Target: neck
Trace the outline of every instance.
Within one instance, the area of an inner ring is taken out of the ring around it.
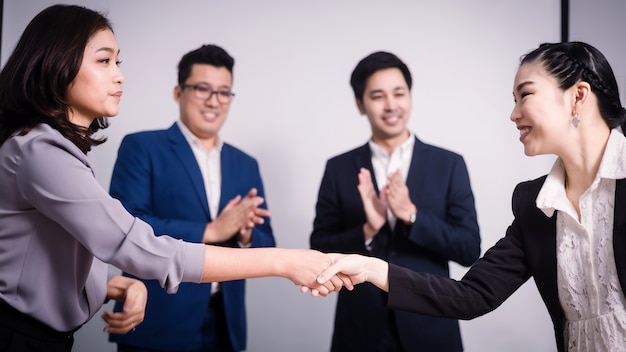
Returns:
[[[567,188],[572,196],[578,196],[584,192],[591,184],[597,175],[608,141],[610,135],[610,131],[606,126],[600,130],[590,130],[587,134],[581,133],[573,144],[577,147],[568,148],[566,152],[559,156],[563,161],[566,174],[566,182]]]

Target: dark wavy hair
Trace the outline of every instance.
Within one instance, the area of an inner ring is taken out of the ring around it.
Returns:
[[[560,88],[564,90],[569,88],[580,81],[587,82],[597,97],[599,111],[607,126],[611,129],[621,126],[622,130],[626,135],[626,110],[621,104],[617,82],[613,71],[606,58],[598,49],[584,42],[573,41],[561,43],[545,43],[522,57],[520,65],[533,62],[541,63],[547,72],[556,79]]]
[[[373,74],[380,70],[391,68],[396,68],[400,70],[408,86],[409,90],[412,88],[412,79],[411,74],[406,64],[395,55],[391,53],[382,51],[378,51],[370,54],[361,60],[357,65],[351,74],[350,83],[356,99],[362,101],[363,96],[367,80]]]
[[[86,153],[95,145],[103,143],[107,138],[95,139],[91,137],[98,130],[108,127],[108,119],[104,117],[97,117],[88,128],[76,125],[69,121],[70,106],[67,99],[68,88],[75,78],[80,68],[87,43],[96,32],[106,29],[113,30],[108,18],[98,12],[80,6],[70,5],[53,5],[43,10],[33,18],[24,31],[8,61],[0,73],[0,146],[15,132],[23,135],[39,124],[44,123],[59,131],[64,137],[71,141]]]

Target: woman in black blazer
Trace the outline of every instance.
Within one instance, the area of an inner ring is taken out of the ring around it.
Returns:
[[[558,158],[549,174],[538,179],[518,184],[513,193],[512,204],[514,218],[505,235],[474,264],[460,281],[411,271],[375,258],[356,255],[333,255],[335,263],[317,278],[321,282],[337,271],[350,275],[353,284],[369,281],[389,293],[388,307],[436,316],[460,319],[472,319],[494,310],[532,276],[553,321],[558,351],[613,351],[623,349],[626,338],[626,300],[624,295],[626,279],[626,138],[622,132],[625,128],[626,111],[622,106],[615,77],[607,60],[596,48],[581,42],[542,44],[522,58],[513,87],[515,103],[511,118],[518,128],[526,155],[555,154]]]

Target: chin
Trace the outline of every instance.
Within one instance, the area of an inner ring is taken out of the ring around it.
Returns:
[[[103,112],[100,116],[105,117],[113,117],[118,115],[119,113],[119,109],[114,109],[107,111]]]
[[[533,151],[529,151],[531,150],[524,149],[524,153],[526,156],[530,156],[531,157],[536,155],[538,154]]]

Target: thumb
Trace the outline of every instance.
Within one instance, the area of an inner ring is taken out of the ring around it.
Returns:
[[[132,311],[136,303],[136,296],[131,294],[127,294],[124,300],[123,311],[128,313]]]
[[[337,264],[332,264],[321,272],[318,276],[316,281],[320,284],[324,284],[325,283],[338,273],[338,268],[336,268]]]

